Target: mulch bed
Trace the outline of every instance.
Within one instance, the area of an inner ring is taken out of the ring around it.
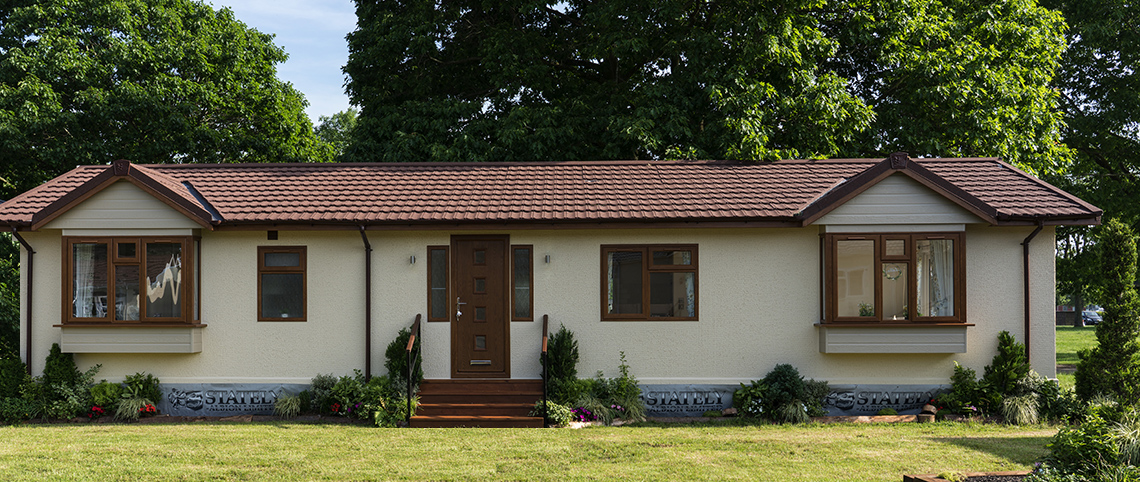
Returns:
[[[1003,472],[975,473],[964,473],[966,482],[1018,482],[1023,480],[1030,473],[1027,471],[1007,471]],[[925,474],[923,475],[903,475],[903,482],[946,482],[946,480],[941,478],[934,474]]]

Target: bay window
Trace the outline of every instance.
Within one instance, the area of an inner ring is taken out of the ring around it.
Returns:
[[[198,322],[197,271],[194,254],[197,240],[190,237],[65,237],[64,249],[65,273],[63,295],[64,323],[194,323]]]
[[[964,248],[962,235],[958,233],[923,233],[919,234],[829,234],[825,236],[825,322],[854,322],[919,323],[926,322],[964,322]]]

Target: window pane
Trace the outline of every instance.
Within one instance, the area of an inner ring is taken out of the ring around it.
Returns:
[[[891,256],[900,257],[906,255],[906,241],[901,239],[888,239],[884,241],[885,256]]]
[[[429,255],[429,269],[431,282],[430,289],[430,313],[429,317],[435,319],[448,319],[447,307],[448,305],[446,281],[447,283],[447,254],[445,249],[431,249]]]
[[[632,252],[614,251],[608,253],[607,260],[608,299],[607,308],[609,314],[642,314],[642,283],[643,261],[641,252]]]
[[[300,267],[300,253],[294,252],[286,252],[280,253],[268,252],[264,254],[265,256],[265,267]]]
[[[954,301],[954,259],[953,240],[917,240],[916,245],[917,271],[917,299],[918,309],[917,316],[954,316],[955,312]]]
[[[841,317],[870,316],[875,316],[874,297],[875,293],[874,240],[841,240],[837,243],[837,254],[836,265],[837,315]]]
[[[137,265],[123,265],[115,267],[115,320],[139,320],[139,296],[140,292],[139,269]]]
[[[899,320],[908,320],[907,305],[907,263],[884,263],[882,268],[883,282],[883,307],[884,319]]]
[[[687,250],[681,251],[653,251],[652,260],[653,265],[692,265],[692,252]]]
[[[73,266],[74,270],[73,289],[73,315],[78,318],[104,318],[107,313],[108,266],[107,261],[107,243],[78,243],[73,245]]]
[[[695,273],[671,273],[651,272],[650,277],[650,317],[695,317]]]
[[[117,257],[127,259],[134,259],[136,256],[137,248],[136,243],[130,242],[121,242],[117,244]]]
[[[262,298],[261,314],[265,318],[303,318],[305,315],[303,311],[303,274],[297,273],[264,273],[261,280]]]
[[[181,244],[175,243],[146,243],[146,269],[147,297],[146,314],[148,318],[157,317],[181,317],[181,311],[181,249]]]
[[[515,318],[532,318],[531,305],[531,260],[532,262],[531,250],[526,248],[516,248],[514,251],[514,260],[513,264],[514,270],[514,294],[513,298]]]

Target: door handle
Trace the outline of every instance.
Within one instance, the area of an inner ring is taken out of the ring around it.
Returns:
[[[462,302],[460,301],[460,297],[457,296],[456,307],[457,305],[456,318],[457,322],[462,315],[461,309],[461,305],[464,305],[468,303]]]

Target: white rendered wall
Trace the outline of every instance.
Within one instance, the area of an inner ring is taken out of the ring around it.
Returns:
[[[510,243],[534,246],[534,322],[511,322],[511,377],[537,379],[541,316],[549,313],[553,332],[562,323],[576,333],[581,353],[579,376],[588,377],[601,369],[607,377],[617,375],[619,351],[625,352],[633,374],[644,383],[732,383],[760,378],[778,363],[791,363],[808,377],[839,383],[947,383],[955,360],[980,372],[995,354],[997,333],[1006,329],[1023,341],[1021,242],[1033,228],[1002,228],[970,224],[965,231],[968,323],[968,353],[956,354],[822,354],[818,348],[819,294],[819,229],[559,230],[493,231],[511,235]],[[114,380],[139,371],[151,372],[167,383],[228,382],[306,382],[317,373],[349,374],[364,364],[364,245],[356,231],[280,231],[278,241],[268,241],[264,231],[203,233],[202,252],[202,353],[193,354],[76,354],[81,369],[101,362],[100,378]],[[699,321],[601,322],[601,244],[698,244]],[[427,309],[427,245],[450,245],[450,231],[392,232],[368,231],[373,252],[373,375],[384,374],[384,350],[398,331]],[[272,245],[307,247],[308,318],[306,322],[257,322],[256,317],[256,247]],[[33,372],[40,373],[50,345],[60,340],[61,280],[60,231],[23,234],[36,251]],[[1032,355],[1035,369],[1044,376],[1054,376],[1053,322],[1053,228],[1047,228],[1032,243],[1033,330]],[[450,323],[423,323],[425,375],[429,378],[450,377]]]

